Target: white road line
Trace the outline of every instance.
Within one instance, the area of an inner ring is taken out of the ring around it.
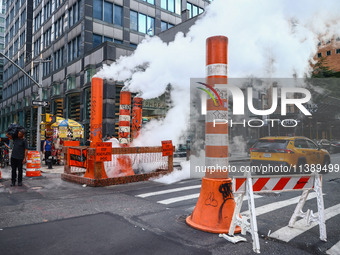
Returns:
[[[340,241],[337,243],[328,250],[327,249],[326,254],[333,255],[339,255],[340,253]]]
[[[256,216],[259,216],[266,213],[282,208],[293,204],[297,204],[300,198],[300,196],[298,196],[293,198],[281,201],[268,204],[258,207],[255,208],[256,214]],[[309,194],[307,200],[308,200],[312,199],[316,197],[316,192],[314,192]],[[249,215],[249,211],[245,211],[241,213],[248,213]]]
[[[306,221],[305,219],[301,219],[295,223],[293,228],[286,226],[270,234],[270,237],[278,239],[283,241],[288,242],[298,236],[312,228],[318,225],[314,221],[310,226],[306,225]],[[339,214],[340,214],[340,204],[325,209],[325,220],[327,220]],[[319,213],[315,213],[316,217]]]
[[[157,201],[157,203],[164,204],[169,204],[182,201],[191,199],[198,198],[200,194],[201,193],[198,193],[194,194],[188,195],[177,197],[172,198],[159,201]]]
[[[135,196],[143,198],[151,196],[166,194],[175,192],[187,190],[199,188],[202,186],[200,185],[194,185],[192,186],[186,186],[184,187],[171,189],[165,190],[154,192],[146,193],[138,195]]]
[[[187,200],[197,198],[199,197],[200,193],[198,193],[194,194],[188,195],[177,197],[172,198],[159,201],[157,201],[157,203],[164,204],[169,204],[178,202]],[[254,195],[254,198],[258,198],[262,196],[259,195]],[[245,200],[247,199],[246,195],[243,200]]]

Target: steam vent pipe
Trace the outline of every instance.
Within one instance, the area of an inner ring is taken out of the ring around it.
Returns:
[[[223,116],[228,120],[227,98],[221,98],[221,101],[217,100],[216,94],[215,96],[217,104],[216,106],[211,98],[207,100],[207,111],[205,125],[205,163],[207,171],[202,180],[201,192],[197,203],[191,215],[187,217],[186,221],[189,226],[203,231],[215,233],[228,233],[235,206],[231,186],[231,180],[228,176],[228,172],[223,171],[228,164],[228,125],[223,123],[213,127],[214,113],[219,112],[219,116]],[[206,84],[214,88],[216,84],[227,84],[227,76],[228,38],[224,36],[216,36],[206,39]],[[240,232],[239,226],[234,232]],[[214,90],[210,92],[214,95]]]
[[[142,126],[142,107],[143,99],[139,97],[134,97],[133,101],[132,120],[132,128],[131,133],[132,139],[136,139],[138,137],[140,130]]]
[[[103,105],[103,79],[94,77],[91,83],[91,105],[90,140],[91,142],[89,146],[93,148],[96,147],[96,143],[102,142],[102,127]],[[85,178],[98,179],[107,178],[103,162],[97,162],[89,159],[87,169],[84,175]]]
[[[121,91],[120,95],[120,99],[119,120],[119,142],[121,146],[128,146],[130,143],[130,125],[131,105],[131,92],[125,91]]]

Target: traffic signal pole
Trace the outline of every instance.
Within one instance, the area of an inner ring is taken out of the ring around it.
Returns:
[[[50,62],[50,60],[45,61],[41,59],[37,62],[39,62],[39,80],[38,82],[32,77],[22,68],[11,59],[7,56],[1,52],[0,51],[0,56],[6,58],[9,62],[15,66],[27,76],[34,84],[38,86],[38,92],[39,100],[42,100],[42,87],[43,67],[43,63],[46,62]],[[38,106],[37,119],[37,140],[36,138],[37,146],[37,151],[41,152],[41,147],[40,126],[41,122],[42,106]]]
[[[41,122],[42,106],[38,106],[37,117],[37,135],[36,139],[37,147],[37,151],[41,152],[41,132],[40,128]],[[40,101],[42,101],[43,100],[42,95],[42,86],[43,68],[43,62],[41,61],[39,61],[39,82],[40,86],[38,86],[38,96]]]

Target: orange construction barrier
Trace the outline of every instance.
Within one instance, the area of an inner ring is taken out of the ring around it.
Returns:
[[[142,107],[143,99],[139,97],[135,97],[133,100],[132,120],[132,126],[131,135],[132,139],[134,139],[138,137],[140,129],[141,129],[142,125]]]
[[[64,146],[74,146],[72,147],[80,146],[80,142],[78,141],[64,141],[63,147]]]
[[[29,151],[27,156],[26,175],[28,177],[34,177],[41,176],[41,166],[40,153],[37,151]]]
[[[220,169],[228,165],[228,124],[213,126],[213,112],[218,111],[228,119],[227,99],[218,100],[219,104],[215,105],[212,99],[207,99],[206,127],[205,148],[205,163],[207,171],[202,180],[201,192],[197,203],[193,212],[186,220],[187,224],[194,228],[208,232],[217,233],[228,233],[233,214],[235,207],[235,203],[232,192],[231,180],[228,176],[228,172],[216,169],[216,166],[220,166]],[[228,38],[223,36],[215,36],[207,39],[206,45],[207,49],[206,64],[207,73],[206,82],[213,92],[215,84],[227,84],[227,56]],[[237,228],[235,232],[240,232],[240,228]]]
[[[96,143],[102,142],[102,127],[103,105],[103,79],[95,77],[92,78],[91,93],[91,111],[90,134],[90,140],[91,142],[90,147],[96,147]],[[103,162],[97,162],[93,159],[88,161],[88,166],[86,171],[84,177],[94,179],[108,178],[106,174]],[[96,172],[98,176],[94,176]],[[94,170],[97,169],[97,171]]]

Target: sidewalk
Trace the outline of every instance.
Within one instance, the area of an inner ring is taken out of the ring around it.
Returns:
[[[42,162],[41,167],[41,173],[58,174],[60,174],[64,172],[64,166],[62,165],[54,165],[52,169],[48,169],[48,166],[43,163],[45,162]],[[1,173],[1,179],[7,180],[5,179],[11,179],[11,166],[7,166],[4,168],[0,169]],[[23,168],[23,177],[26,178],[26,165],[24,165]]]

